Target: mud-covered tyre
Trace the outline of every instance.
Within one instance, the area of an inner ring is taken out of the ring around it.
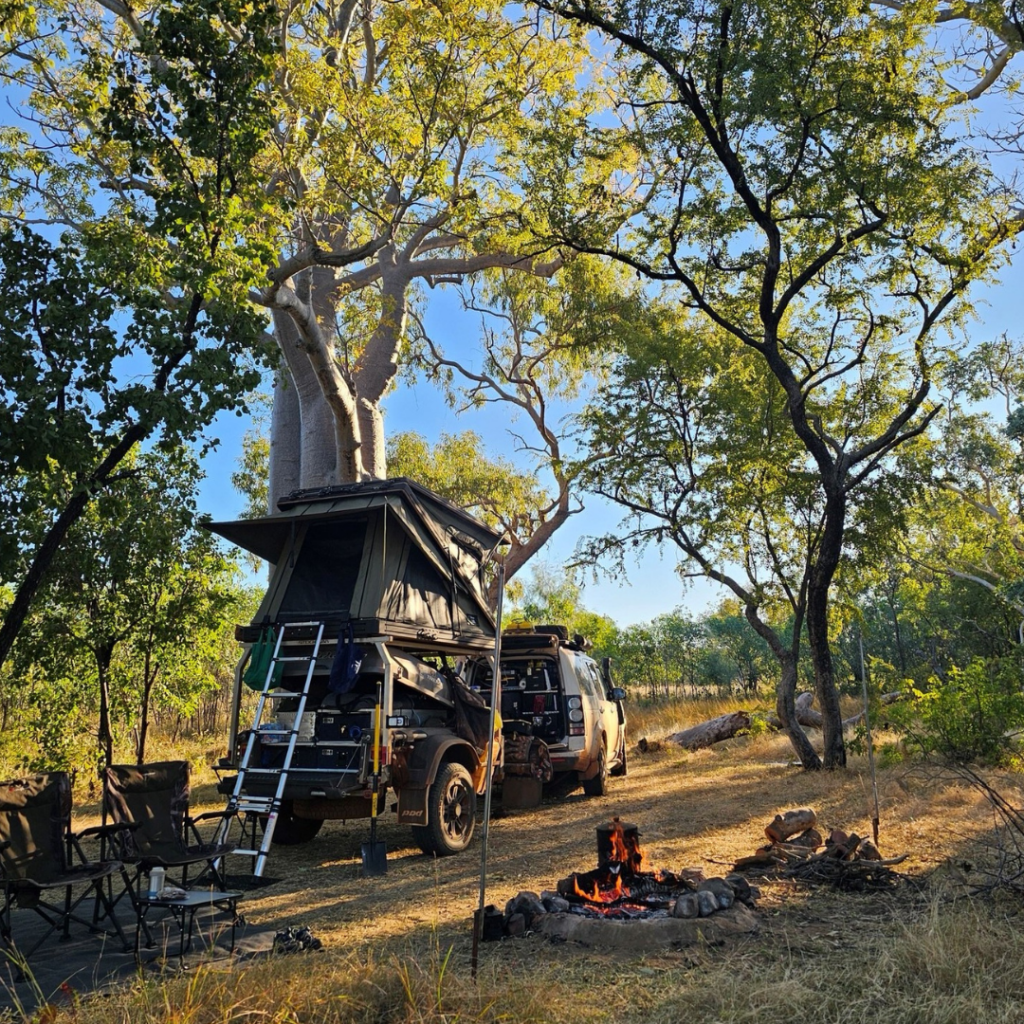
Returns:
[[[467,848],[473,835],[476,811],[476,795],[470,774],[463,765],[450,761],[440,767],[428,794],[428,823],[423,826],[412,826],[414,842],[426,853],[438,856],[448,856],[461,852]]]
[[[582,787],[586,796],[604,796],[607,791],[608,775],[607,756],[603,745],[598,753],[598,771],[592,778],[582,781]]]
[[[272,839],[273,845],[288,846],[301,845],[310,841],[318,834],[324,823],[323,819],[297,817],[294,812],[294,807],[291,800],[283,800],[279,812]]]

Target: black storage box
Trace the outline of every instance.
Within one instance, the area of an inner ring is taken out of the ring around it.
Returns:
[[[260,766],[266,768],[283,768],[287,746],[286,742],[281,744],[262,744],[260,752]],[[294,769],[317,767],[317,753],[316,748],[313,744],[303,743],[296,743],[290,767]]]
[[[317,767],[323,769],[339,769],[358,768],[362,748],[353,746],[327,743],[318,743],[317,748]]]
[[[368,712],[342,712],[331,709],[321,709],[316,712],[314,735],[319,742],[336,742],[343,739],[355,741],[368,734],[372,725],[372,714]]]

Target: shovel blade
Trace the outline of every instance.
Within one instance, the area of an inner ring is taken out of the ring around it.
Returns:
[[[380,840],[362,844],[361,850],[362,854],[362,873],[364,877],[380,876],[387,873],[387,865],[386,844]]]

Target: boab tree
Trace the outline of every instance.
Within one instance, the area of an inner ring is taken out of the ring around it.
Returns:
[[[865,487],[905,441],[918,435],[934,413],[928,399],[945,327],[966,313],[965,289],[999,262],[1002,242],[1019,228],[985,171],[955,139],[947,111],[927,76],[926,26],[916,20],[917,8],[882,13],[849,0],[684,0],[659,3],[534,0],[537,6],[601,34],[615,50],[626,133],[648,165],[628,180],[634,215],[609,246],[606,210],[620,199],[623,183],[618,167],[598,177],[565,147],[553,152],[564,171],[555,182],[537,182],[562,242],[624,262],[650,281],[678,285],[681,305],[760,358],[783,393],[788,427],[800,443],[805,470],[814,475],[822,510],[820,535],[807,567],[806,622],[816,690],[824,718],[824,766],[845,765],[841,717],[829,636],[830,590],[850,539],[847,528],[851,497]]]
[[[266,287],[253,295],[271,310],[283,361],[277,382],[271,436],[270,501],[291,489],[385,476],[387,463],[381,404],[403,359],[408,318],[425,286],[452,283],[491,267],[547,277],[561,267],[561,255],[523,230],[522,168],[532,161],[526,126],[559,117],[584,102],[577,90],[580,54],[568,33],[547,19],[515,14],[492,0],[456,0],[455,4],[347,2],[290,9],[281,29],[287,48],[278,83],[281,103],[267,190],[288,197],[288,211],[274,239],[282,253]]]

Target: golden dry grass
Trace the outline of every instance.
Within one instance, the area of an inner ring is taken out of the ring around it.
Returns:
[[[360,851],[368,824],[328,822],[316,840],[302,847],[275,850],[265,872],[281,881],[250,894],[243,907],[250,923],[272,931],[302,922],[324,941],[325,952],[276,959],[165,982],[146,981],[104,998],[86,999],[73,1012],[79,1024],[248,1021],[295,1022],[567,1022],[628,1021],[632,1024],[816,1020],[834,1022],[1024,1022],[1024,937],[1013,918],[1020,906],[1008,897],[993,904],[964,900],[964,863],[979,856],[976,843],[993,829],[992,813],[978,793],[958,783],[934,784],[893,769],[879,772],[882,853],[911,855],[902,867],[916,882],[887,895],[842,894],[768,881],[762,886],[760,935],[722,945],[628,955],[547,943],[537,937],[482,945],[479,980],[469,979],[470,919],[478,899],[479,842],[462,857],[426,859],[411,843],[409,833],[385,816],[380,832],[388,847],[388,874],[378,879],[362,878]],[[653,865],[674,868],[697,866],[714,875],[763,842],[763,826],[778,812],[798,806],[815,807],[821,825],[871,833],[872,791],[865,757],[854,757],[844,773],[807,773],[791,766],[792,753],[784,737],[737,738],[696,754],[667,747],[645,756],[631,751],[629,777],[612,780],[608,796],[588,799],[579,793],[492,821],[487,900],[500,906],[522,889],[542,891],[570,872],[595,866],[595,827],[615,815],[638,824]],[[631,735],[658,736],[728,709],[702,704],[633,712]],[[199,785],[196,796],[214,805],[212,786]],[[1020,805],[1019,788],[1008,794]]]

